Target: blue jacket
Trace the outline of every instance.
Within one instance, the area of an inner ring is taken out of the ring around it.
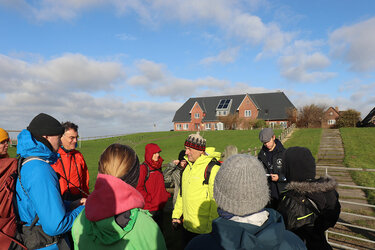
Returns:
[[[63,234],[70,231],[74,220],[82,210],[83,205],[69,212],[61,197],[58,178],[53,168],[49,165],[55,162],[58,158],[58,154],[52,151],[42,143],[34,139],[28,130],[23,130],[18,136],[17,154],[25,158],[32,156],[36,156],[50,163],[38,160],[31,160],[23,165],[20,172],[22,187],[18,178],[16,185],[16,194],[20,220],[26,223],[29,226],[38,214],[39,220],[36,225],[41,225],[44,232],[51,236]],[[58,249],[57,244],[44,248],[47,249]],[[23,188],[27,191],[26,195]]]
[[[250,224],[237,222],[220,217],[213,221],[212,230],[211,234],[205,234],[197,236],[190,241],[185,250],[189,250],[210,249],[215,250],[228,249],[232,250],[237,249],[278,249],[282,250],[299,249],[306,249],[306,247],[298,236],[291,232],[286,230],[284,224],[282,217],[279,213],[272,209],[266,209],[269,213],[268,219],[262,226],[258,226]]]

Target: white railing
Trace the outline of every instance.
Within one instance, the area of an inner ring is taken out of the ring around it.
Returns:
[[[336,235],[350,240],[355,241],[360,245],[364,243],[375,244],[375,236],[371,237],[365,238],[366,236],[359,237],[345,233],[336,232],[331,229],[326,231],[326,236],[329,242],[331,246],[338,247],[344,249],[358,249],[354,248],[329,241],[329,235]],[[324,166],[317,166],[318,169],[324,169],[327,176],[330,170],[332,172],[345,171],[352,171],[371,172],[375,172],[375,169],[353,168],[340,167]],[[357,229],[371,233],[375,234],[375,229],[363,226],[355,225],[355,224],[340,222],[340,221],[335,224],[340,225],[348,228]],[[341,212],[340,217],[343,215],[350,216],[366,220],[375,220],[375,216],[365,215],[354,212]],[[371,208],[375,209],[375,205],[364,203],[353,202],[340,199],[340,204],[348,204],[360,207],[364,207]],[[354,185],[342,184],[338,183],[339,187],[356,189],[367,190],[375,190],[375,187],[360,186]]]

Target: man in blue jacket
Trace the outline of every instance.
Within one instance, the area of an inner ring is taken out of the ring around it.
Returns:
[[[20,173],[16,185],[16,193],[19,217],[20,220],[25,223],[22,228],[22,232],[17,237],[21,239],[28,248],[33,249],[39,248],[50,249],[70,249],[69,245],[64,234],[70,231],[74,220],[83,208],[85,199],[79,200],[69,203],[62,200],[60,193],[58,177],[51,166],[58,158],[57,151],[61,144],[60,139],[65,130],[56,119],[44,113],[39,113],[30,123],[27,129],[22,130],[18,137],[17,154],[24,158]]]

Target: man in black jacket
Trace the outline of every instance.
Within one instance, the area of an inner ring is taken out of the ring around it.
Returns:
[[[283,167],[282,160],[283,153],[285,149],[280,141],[276,138],[272,129],[270,128],[265,128],[260,131],[259,136],[260,141],[264,144],[261,150],[258,155],[258,159],[262,162],[265,169],[268,177],[268,181],[270,192],[271,200],[267,207],[275,208],[276,210],[280,194],[284,190],[286,183],[285,172]]]

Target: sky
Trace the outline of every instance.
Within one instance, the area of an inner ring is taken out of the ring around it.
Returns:
[[[337,107],[341,110],[354,109],[360,112],[363,119],[375,105],[375,1],[370,0],[217,0],[83,0],[0,0],[0,127],[10,130],[25,129],[33,117],[42,112],[49,114],[61,121],[71,121],[78,124],[81,137],[126,134],[140,132],[167,131],[173,128],[172,120],[176,110],[190,97],[283,91],[297,108],[312,104]]]

